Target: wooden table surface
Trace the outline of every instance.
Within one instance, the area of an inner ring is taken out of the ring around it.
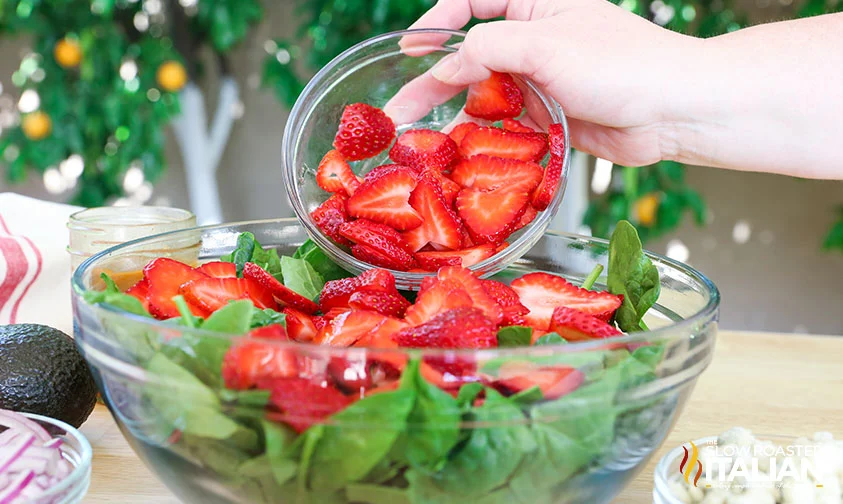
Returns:
[[[743,426],[757,433],[791,435],[811,434],[817,431],[829,431],[843,438],[843,337],[813,336],[722,331],[719,335],[714,360],[700,378],[689,402],[668,440],[634,482],[615,502],[622,504],[652,503],[652,477],[655,464],[665,452],[691,439],[717,434],[731,427]],[[150,472],[133,453],[123,438],[105,407],[99,405],[82,429],[94,448],[92,482],[85,503],[146,503],[167,504],[179,502]]]

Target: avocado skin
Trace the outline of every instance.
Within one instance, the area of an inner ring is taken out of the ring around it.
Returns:
[[[48,326],[35,324],[0,325],[0,409],[32,413],[58,419],[78,428],[88,418],[96,403],[97,389],[88,365],[77,349],[72,338],[59,330]]]

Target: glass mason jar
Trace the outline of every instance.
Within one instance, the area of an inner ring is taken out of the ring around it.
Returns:
[[[140,207],[101,207],[82,210],[71,215],[67,224],[70,234],[67,250],[71,256],[71,267],[73,271],[88,258],[97,253],[117,245],[152,235],[196,227],[196,216],[188,210],[164,207],[142,206]],[[142,270],[147,258],[161,256],[164,251],[158,250],[138,251],[135,257],[123,257],[118,261],[113,261],[103,266],[96,276],[103,272],[107,273],[121,289],[126,289],[138,281],[142,276]],[[188,263],[195,262],[198,257],[198,238],[196,245],[180,247],[180,250],[166,250],[168,256],[178,258]]]

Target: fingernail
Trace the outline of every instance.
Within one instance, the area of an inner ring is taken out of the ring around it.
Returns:
[[[455,76],[460,71],[460,63],[457,54],[453,54],[444,58],[431,68],[431,75],[439,81],[446,82]]]

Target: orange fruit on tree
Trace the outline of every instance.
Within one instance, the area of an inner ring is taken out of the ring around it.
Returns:
[[[75,40],[65,37],[57,42],[54,47],[54,58],[59,65],[65,68],[72,68],[76,67],[81,63],[82,57],[82,51],[79,43]]]
[[[656,220],[656,216],[660,201],[659,195],[656,193],[650,193],[643,196],[636,201],[634,205],[634,211],[639,223],[645,226],[650,226],[654,224]]]
[[[156,79],[160,87],[166,91],[173,92],[182,89],[187,82],[187,73],[183,65],[176,61],[171,60],[165,62],[158,67],[156,74]]]
[[[25,136],[31,140],[40,140],[47,137],[51,133],[52,127],[52,122],[50,116],[41,111],[36,111],[25,116],[22,121],[22,129]]]

